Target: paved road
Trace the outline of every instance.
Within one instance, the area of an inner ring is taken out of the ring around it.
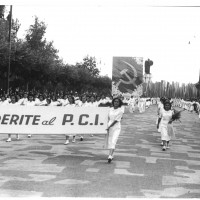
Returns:
[[[63,145],[65,140],[63,135],[35,135],[30,139],[25,135],[21,135],[20,141],[16,141],[13,134],[13,140],[10,144],[5,142],[7,135],[0,135],[0,197],[103,197],[111,198],[114,197],[125,198],[129,197],[138,198],[152,198],[166,197],[171,198],[175,197],[180,198],[200,198],[200,120],[196,114],[184,111],[182,115],[182,123],[175,122],[176,134],[176,138],[172,142],[170,149],[164,152],[160,148],[160,136],[157,132],[155,124],[156,118],[156,107],[153,106],[144,113],[126,113],[123,118],[122,125],[122,132],[118,142],[114,160],[111,164],[107,164],[107,151],[102,149],[104,137],[102,135],[91,137],[89,135],[85,136],[84,141],[77,140],[76,144]]]

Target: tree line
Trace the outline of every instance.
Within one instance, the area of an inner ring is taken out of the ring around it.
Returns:
[[[26,32],[25,37],[22,39],[18,38],[17,34],[20,28],[20,22],[16,19],[12,19],[11,28],[11,39],[10,72],[9,76],[10,84],[10,88],[14,89],[16,88],[20,88],[24,90],[56,91],[60,90],[65,91],[74,91],[82,93],[87,91],[92,92],[96,92],[100,91],[101,93],[110,94],[111,90],[111,79],[107,76],[100,76],[100,72],[97,66],[97,62],[95,57],[88,56],[84,57],[82,62],[78,62],[74,65],[66,64],[64,62],[58,55],[58,51],[54,46],[53,41],[47,41],[45,34],[47,30],[47,25],[36,16],[33,23]],[[2,91],[6,91],[7,85],[8,64],[9,50],[9,19],[10,15],[5,16],[5,6],[0,6],[0,79],[0,88]]]

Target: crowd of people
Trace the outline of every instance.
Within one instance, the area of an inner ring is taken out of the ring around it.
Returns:
[[[1,95],[0,100],[0,106],[18,106],[16,105],[25,106],[60,106],[69,107],[67,106],[76,107],[110,107],[108,118],[108,127],[107,129],[108,133],[105,139],[105,148],[109,149],[109,153],[108,160],[109,164],[113,159],[113,156],[116,144],[121,131],[121,124],[120,122],[126,109],[128,112],[132,113],[136,112],[143,113],[152,105],[157,105],[157,112],[158,118],[156,123],[158,131],[161,133],[161,140],[162,150],[164,151],[169,148],[169,144],[170,140],[174,137],[173,121],[180,117],[179,113],[176,111],[175,107],[183,108],[181,109],[198,114],[200,119],[200,104],[198,100],[194,99],[190,101],[176,98],[172,99],[161,97],[163,98],[156,98],[128,97],[122,97],[124,96],[117,97],[110,95],[92,93],[88,93],[78,94],[77,92],[73,93],[63,93],[63,92],[55,94],[56,93],[43,93],[21,92],[16,92],[9,95]],[[66,134],[66,138],[65,145],[69,144],[70,135]],[[8,134],[8,138],[5,142],[12,142],[11,135],[12,134]],[[76,135],[73,135],[72,143],[76,142]],[[19,134],[15,134],[18,141],[19,139]],[[83,140],[83,136],[79,136],[81,141]],[[31,135],[27,133],[30,139]]]

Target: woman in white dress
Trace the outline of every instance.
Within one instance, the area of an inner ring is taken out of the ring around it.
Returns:
[[[58,102],[58,101],[55,95],[52,95],[51,98],[51,104],[50,102],[49,106],[61,106],[62,104]]]
[[[87,95],[85,94],[84,93],[81,97],[81,101],[79,102],[78,107],[88,107],[89,103],[87,101]],[[83,137],[82,134],[80,137],[80,141],[83,141]]]
[[[68,101],[69,103],[64,106],[66,107],[75,107],[75,102],[74,97],[70,95],[69,97],[68,95]],[[69,144],[69,135],[66,135],[66,140],[64,144],[66,145]],[[75,135],[73,135],[72,143],[75,143]]]
[[[36,105],[37,106],[45,106],[47,104],[46,100],[42,94],[40,94],[39,97],[40,98],[36,101],[35,99]]]
[[[120,122],[123,115],[123,112],[121,108],[122,104],[122,103],[121,99],[116,97],[116,98],[113,99],[112,102],[113,107],[110,108],[108,116],[108,127],[107,129],[108,133],[106,137],[106,143],[105,148],[108,148],[109,150],[108,162],[110,163],[112,161],[113,157],[113,155],[117,141],[121,131],[121,124]]]
[[[25,102],[21,105],[30,106],[36,106],[36,102],[34,100],[34,95],[30,94],[28,96],[28,101],[23,101]],[[28,138],[31,138],[33,136],[30,134],[28,134]]]
[[[17,99],[15,95],[11,95],[11,102],[7,105],[12,106],[17,106],[18,104],[17,103]],[[11,134],[8,134],[8,140],[7,138],[6,142],[11,142]],[[16,134],[16,139],[19,140],[19,134]]]
[[[132,95],[131,98],[130,98],[128,103],[129,107],[129,112],[132,113],[135,111],[135,97],[134,99]]]
[[[98,107],[98,103],[94,100],[96,100],[94,95],[93,95],[91,96],[90,97],[90,101],[89,101],[87,106],[90,107]],[[89,135],[92,137],[93,137],[93,134]]]
[[[171,136],[169,132],[169,130],[172,130],[173,129],[172,124],[172,116],[174,113],[173,109],[172,111],[171,108],[171,104],[167,99],[164,103],[164,107],[163,108],[165,109],[162,109],[160,114],[161,114],[160,128],[161,132],[161,139],[163,143],[163,147],[162,150],[164,151],[169,148],[169,141],[171,140]],[[170,128],[172,129],[169,129]]]
[[[9,103],[9,99],[6,98],[6,96],[2,96],[1,98],[0,105],[4,106],[2,105],[8,105]]]

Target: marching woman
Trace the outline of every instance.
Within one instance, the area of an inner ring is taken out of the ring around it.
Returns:
[[[8,105],[9,104],[9,100],[5,97],[7,96],[2,96],[1,98],[0,105],[4,106],[2,105]]]
[[[85,94],[83,94],[81,98],[81,100],[78,105],[78,107],[88,107],[89,103],[87,101],[87,95]],[[80,141],[83,141],[83,137],[81,134],[80,139]]]
[[[7,105],[12,106],[17,106],[18,104],[17,103],[17,99],[15,95],[11,95],[11,102]],[[11,134],[8,134],[8,140],[7,138],[6,142],[11,142]],[[16,134],[16,139],[19,140],[19,134]]]
[[[62,105],[62,104],[58,102],[56,96],[54,95],[51,96],[51,101],[49,105],[50,106],[58,106]]]
[[[98,104],[95,100],[95,96],[93,94],[90,98],[90,101],[88,103],[88,107],[98,107]]]
[[[30,106],[36,106],[36,102],[34,100],[34,95],[31,94],[31,92],[28,96],[28,101],[23,101],[25,102],[21,105]],[[30,134],[28,134],[28,138],[31,138],[33,136]]]
[[[108,132],[106,136],[105,143],[105,148],[109,149],[108,163],[110,163],[112,160],[113,159],[113,155],[117,141],[121,131],[121,124],[120,122],[122,118],[123,114],[123,112],[121,108],[122,104],[122,102],[120,98],[117,97],[113,99],[112,102],[113,107],[110,108],[108,116],[108,126],[107,130]]]
[[[40,94],[39,97],[40,98],[36,101],[35,99],[36,105],[37,106],[45,106],[47,104],[46,100],[42,94]]]
[[[135,100],[132,95],[128,103],[129,107],[129,112],[132,113],[135,111]]]
[[[162,109],[160,114],[161,118],[160,124],[161,138],[163,145],[163,146],[162,150],[164,151],[169,148],[169,141],[171,140],[172,134],[174,134],[173,130],[172,121],[172,117],[175,111],[171,110],[171,104],[169,100],[165,100],[164,103],[163,109]]]
[[[74,97],[70,95],[69,97],[68,95],[68,104],[64,106],[67,107],[75,107],[75,101]],[[66,135],[66,140],[64,144],[66,145],[69,144],[69,135]],[[75,143],[75,135],[73,135],[72,143]]]
[[[159,124],[160,126],[161,116],[161,112],[164,106],[163,105],[164,101],[165,101],[164,97],[161,97],[159,103],[158,101],[157,114],[157,118],[156,123],[158,131],[159,133],[160,131],[160,127]],[[162,145],[163,145],[162,141],[161,144]]]
[[[26,105],[26,104],[28,101],[28,94],[26,93],[24,93],[22,100],[21,98],[19,104],[22,105]]]
[[[66,93],[61,100],[60,98],[56,100],[59,101],[62,106],[66,106],[69,102],[68,99],[68,95]]]
[[[93,94],[90,98],[90,101],[89,101],[87,106],[90,107],[98,107],[98,103],[95,101],[95,97]],[[89,135],[92,137],[93,137],[93,134]]]

